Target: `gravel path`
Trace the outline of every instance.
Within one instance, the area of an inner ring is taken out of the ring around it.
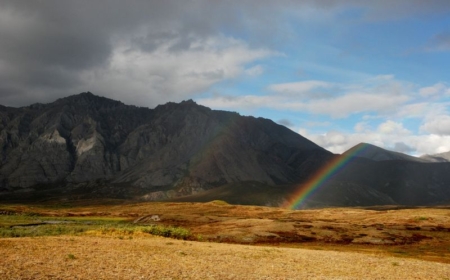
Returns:
[[[265,247],[182,241],[159,237],[126,239],[93,237],[52,237],[0,239],[0,279],[403,279],[450,279],[450,265],[441,263],[357,253],[270,247]]]

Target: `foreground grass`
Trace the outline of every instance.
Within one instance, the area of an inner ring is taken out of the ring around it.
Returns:
[[[0,279],[250,279],[412,279],[448,279],[450,275],[450,266],[440,263],[391,257],[378,254],[358,254],[343,252],[265,247],[204,242],[196,242],[177,240],[169,240],[159,237],[111,238],[84,236],[66,236],[31,238],[0,238]]]

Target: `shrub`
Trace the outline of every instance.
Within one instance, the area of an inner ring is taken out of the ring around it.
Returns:
[[[169,237],[177,239],[181,239],[185,240],[191,237],[191,233],[190,230],[184,228],[168,226],[168,227],[157,225],[153,225],[151,226],[143,227],[141,232],[148,233],[154,235],[166,237]]]

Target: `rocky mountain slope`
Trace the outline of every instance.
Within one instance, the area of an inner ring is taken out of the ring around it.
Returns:
[[[117,101],[95,96],[90,93],[85,93],[78,95],[60,99],[50,104],[35,104],[28,107],[18,108],[0,108],[1,125],[0,130],[0,156],[1,160],[0,173],[0,185],[3,190],[22,189],[42,184],[66,181],[85,181],[100,178],[108,178],[115,174],[123,168],[120,155],[117,151],[131,132],[151,119],[152,111],[148,109],[125,105]]]
[[[105,181],[110,185],[120,186],[121,191],[141,189],[140,193],[147,193],[146,199],[155,200],[194,193],[225,184],[253,180],[269,185],[287,184],[300,180],[309,174],[309,170],[319,167],[322,160],[332,154],[286,128],[266,119],[241,116],[237,113],[217,111],[198,105],[191,101],[161,105],[152,110],[125,105],[120,102],[96,96],[88,92],[58,100],[49,104],[36,104],[21,108],[0,107],[0,160],[0,187],[5,192],[42,190],[51,187],[60,188],[68,187],[101,188]]]
[[[152,109],[131,106],[87,92],[61,99],[49,104],[34,104],[28,107],[14,108],[0,106],[0,201],[39,201],[92,199],[96,200],[108,198],[158,201],[163,200],[203,201],[223,199],[233,203],[282,206],[329,163],[341,157],[351,157],[350,161],[340,171],[323,182],[301,207],[403,204],[407,205],[448,204],[450,200],[450,162],[432,162],[385,150],[372,145],[363,143],[351,149],[342,155],[334,155],[294,132],[267,119],[241,116],[237,113],[213,110],[197,104],[191,100],[178,103],[168,103]]]

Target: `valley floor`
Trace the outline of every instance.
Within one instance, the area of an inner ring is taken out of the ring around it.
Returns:
[[[109,237],[83,236],[59,236],[61,237],[9,238],[0,239],[0,279],[450,279],[450,264],[392,257],[381,254],[366,254],[350,252],[257,246],[205,242],[183,241],[160,237],[136,237],[124,239]]]

